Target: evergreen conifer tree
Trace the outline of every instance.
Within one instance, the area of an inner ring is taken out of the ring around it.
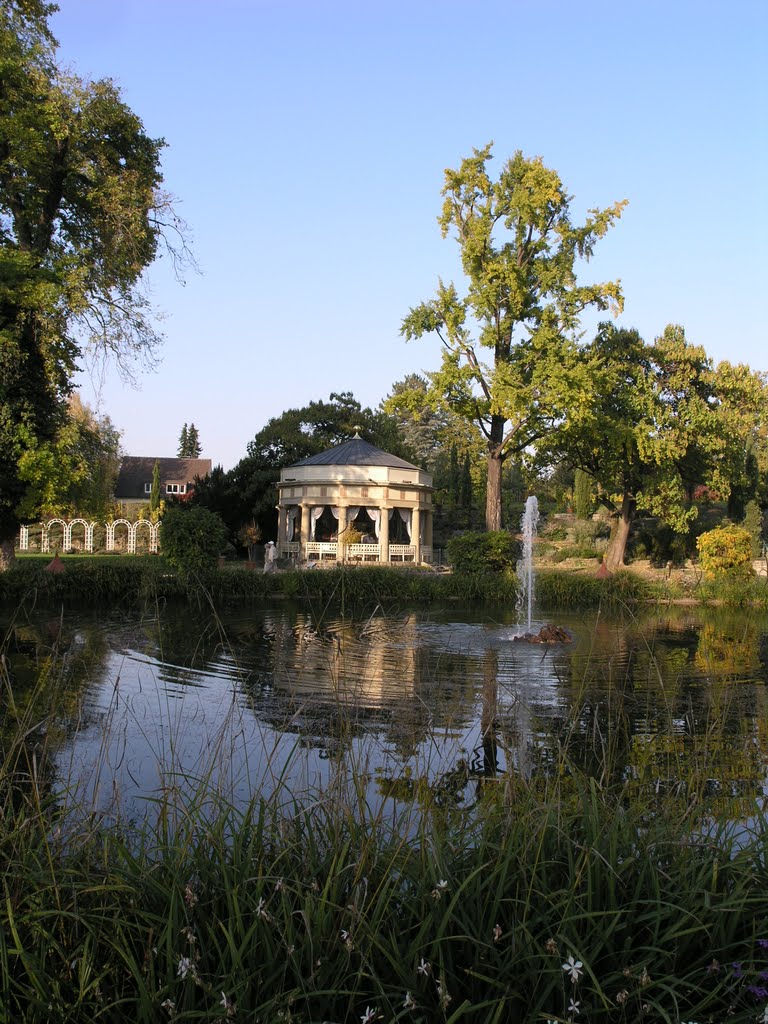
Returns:
[[[575,470],[574,483],[574,497],[573,501],[575,514],[578,519],[584,520],[588,519],[593,507],[592,496],[592,480],[588,473],[578,468]]]
[[[155,512],[158,508],[160,504],[160,473],[159,464],[156,460],[153,467],[153,474],[149,504],[151,512]]]
[[[183,458],[188,456],[188,450],[189,440],[188,427],[185,421],[179,439],[178,449],[177,453],[178,457]]]
[[[187,441],[187,449],[185,455],[190,458],[198,458],[201,453],[201,445],[199,439],[199,433],[193,422],[191,423],[188,430]]]

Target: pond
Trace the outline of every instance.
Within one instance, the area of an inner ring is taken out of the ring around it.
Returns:
[[[170,606],[150,615],[123,611],[0,614],[0,633],[16,709],[43,706],[52,713],[44,724],[36,717],[28,742],[46,746],[51,784],[71,804],[111,819],[141,817],[169,792],[188,800],[197,792],[239,805],[284,786],[296,799],[309,798],[364,777],[369,800],[387,801],[414,795],[423,784],[446,799],[463,800],[479,785],[504,780],[511,772],[528,776],[561,770],[564,760],[592,773],[600,782],[661,789],[693,787],[736,816],[748,816],[765,797],[768,768],[768,616],[717,609],[665,607],[634,614],[555,614],[546,619],[568,630],[572,642],[549,645],[519,643],[514,611],[456,607],[344,617],[283,603],[212,614]],[[6,714],[3,729],[7,743],[14,717]]]

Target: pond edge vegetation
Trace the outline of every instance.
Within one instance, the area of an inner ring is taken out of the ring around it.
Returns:
[[[302,570],[289,569],[267,574],[231,564],[201,572],[185,572],[171,567],[161,556],[125,558],[64,558],[62,572],[45,572],[49,560],[32,557],[17,559],[12,569],[0,574],[0,603],[15,603],[31,599],[45,603],[69,600],[84,604],[108,601],[120,603],[175,599],[224,603],[244,600],[309,599],[365,608],[372,604],[416,605],[446,602],[515,604],[519,585],[513,570],[442,573],[419,567],[364,567],[344,565],[330,569]],[[591,571],[547,569],[536,570],[536,604],[539,609],[576,608],[659,602],[687,601],[768,608],[767,579],[727,574],[711,579],[701,578],[695,588],[681,587],[663,576],[652,580],[627,569],[602,577]]]
[[[437,778],[378,779],[381,800],[370,800],[371,772],[360,748],[332,757],[324,788],[296,794],[278,780],[273,792],[238,808],[204,775],[176,786],[171,768],[144,821],[109,819],[75,803],[63,779],[49,786],[59,692],[54,658],[37,692],[18,705],[1,662],[0,694],[17,730],[3,741],[0,769],[0,844],[5,866],[0,907],[0,1021],[276,1021],[541,1022],[753,1022],[764,1018],[768,961],[768,830],[758,806],[747,828],[715,824],[705,768],[681,786],[674,748],[649,772],[628,778],[612,770],[612,735],[597,743],[589,772],[571,757],[568,736],[582,712],[576,702],[559,734],[561,740],[534,772],[479,778],[460,763]],[[655,770],[669,777],[654,785]],[[350,728],[340,713],[337,729]]]

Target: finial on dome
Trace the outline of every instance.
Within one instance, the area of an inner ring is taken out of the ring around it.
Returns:
[[[360,435],[360,431],[362,428],[358,425],[356,425],[352,428],[355,432],[353,438],[354,439],[361,439]]]

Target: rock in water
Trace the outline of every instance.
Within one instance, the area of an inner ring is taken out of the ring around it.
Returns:
[[[516,642],[539,643],[570,643],[572,639],[571,635],[563,628],[550,624],[543,626],[537,634],[527,633],[513,638]]]

